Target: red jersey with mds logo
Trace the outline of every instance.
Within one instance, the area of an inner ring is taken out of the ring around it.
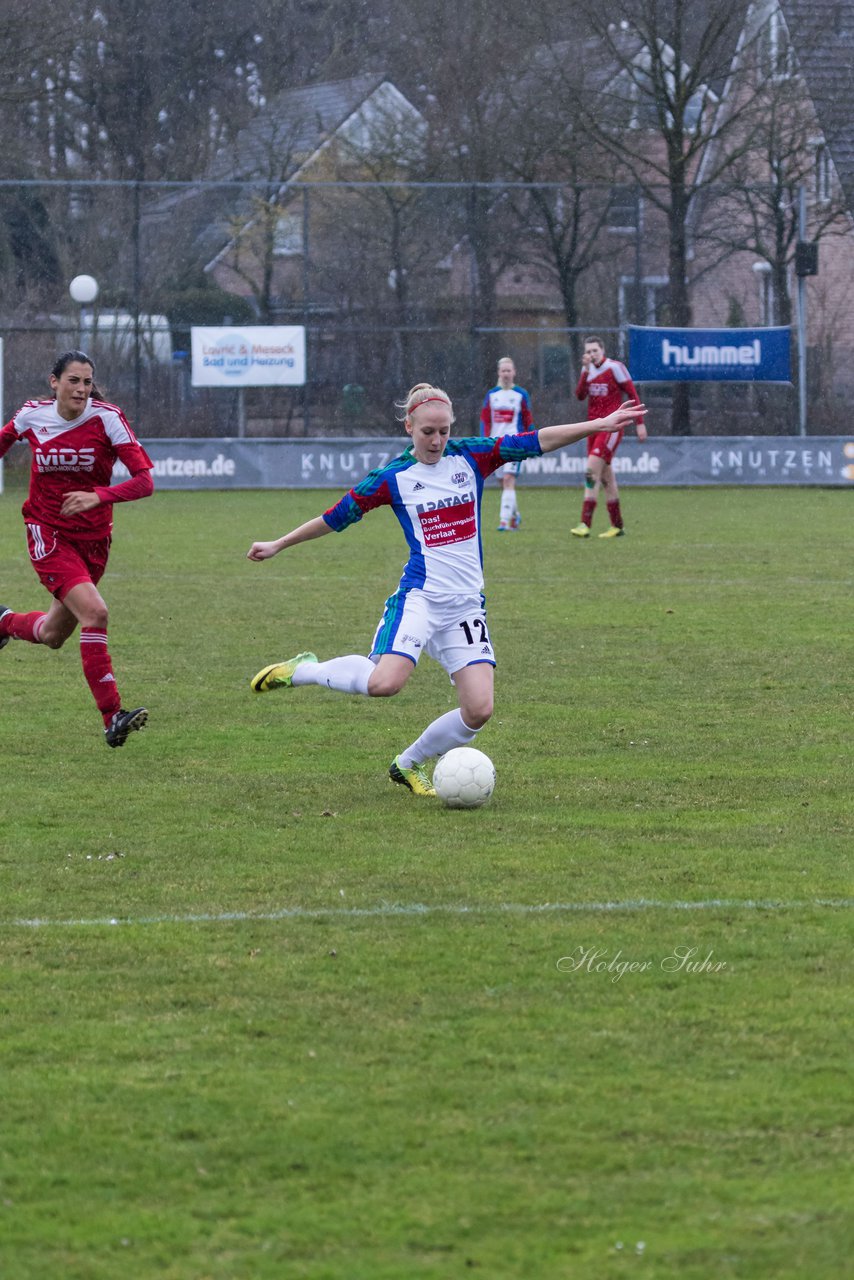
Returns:
[[[99,506],[71,517],[61,516],[62,503],[67,493],[80,490],[95,491],[109,487],[113,469],[118,458],[132,474],[152,468],[153,463],[138,441],[120,409],[102,401],[90,400],[82,414],[70,422],[61,417],[53,400],[27,402],[0,433],[0,457],[16,440],[28,442],[32,453],[32,461],[29,493],[22,510],[26,521],[68,533],[79,539],[100,539],[109,535],[112,525],[112,503],[105,499]]]
[[[621,407],[627,398],[639,403],[640,399],[625,365],[617,360],[606,357],[598,367],[592,364],[582,371],[576,390],[576,395],[579,400],[588,399],[587,418],[591,420],[607,417]]]

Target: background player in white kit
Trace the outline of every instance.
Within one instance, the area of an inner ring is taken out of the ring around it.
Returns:
[[[423,382],[412,388],[401,407],[411,445],[402,456],[368,475],[329,510],[274,541],[254,542],[246,556],[260,562],[303,542],[346,528],[376,506],[390,505],[402,527],[411,552],[397,591],[388,599],[368,657],[353,654],[321,662],[310,651],[264,667],[250,682],[256,692],[313,684],[347,693],[384,698],[398,693],[410,677],[422,651],[443,665],[456,689],[460,707],[437,718],[390,766],[389,777],[421,796],[436,795],[423,766],[428,759],[470,742],[492,715],[495,659],[486,623],[480,530],[480,512],[484,480],[504,463],[553,451],[581,440],[604,423],[554,426],[494,439],[449,439],[454,410],[446,392]],[[611,415],[609,425],[616,430],[643,416],[646,408],[634,404]]]
[[[483,436],[490,438],[532,430],[533,422],[529,394],[515,383],[516,371],[512,357],[504,356],[499,359],[497,366],[498,383],[485,396],[481,411],[481,429]],[[502,487],[498,531],[517,531],[521,525],[521,515],[519,509],[515,482],[523,464],[519,461],[507,463],[495,473],[501,482]]]

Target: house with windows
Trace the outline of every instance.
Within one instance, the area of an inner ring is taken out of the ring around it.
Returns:
[[[454,386],[476,386],[491,358],[511,348],[524,379],[559,396],[575,377],[572,327],[595,325],[617,346],[627,323],[672,324],[667,198],[656,198],[665,172],[661,123],[668,93],[698,50],[659,48],[655,59],[627,23],[599,35],[543,49],[523,73],[531,77],[495,124],[516,148],[506,187],[425,186],[412,180],[429,170],[427,124],[418,108],[387,78],[378,74],[291,89],[265,105],[204,183],[163,196],[145,212],[145,228],[162,257],[202,263],[206,276],[263,322],[308,323],[312,329],[311,377],[320,394],[374,386],[385,404],[413,369],[428,369]],[[850,210],[854,204],[854,132],[847,106],[854,62],[854,0],[744,0],[703,79],[695,75],[683,115],[691,158],[688,174],[687,277],[693,324],[714,326],[792,323],[800,280],[805,280],[812,384],[826,400],[844,392],[854,339],[849,318],[854,261]],[[584,131],[578,99],[592,100],[628,145],[629,160]],[[817,276],[795,275],[800,239],[819,243]],[[526,173],[518,144],[527,123],[542,159]],[[803,192],[806,234],[798,227]],[[550,129],[547,148],[537,135]]]
[[[749,6],[721,111],[736,121],[736,145],[727,181],[714,200],[700,204],[697,221],[696,282],[692,292],[695,324],[797,324],[800,300],[805,312],[811,402],[829,430],[842,419],[842,403],[854,390],[854,329],[849,302],[854,284],[854,127],[848,105],[854,82],[854,3],[823,0],[813,3],[760,0]],[[812,246],[810,253],[798,248],[802,242]],[[708,160],[714,161],[714,139]]]
[[[200,261],[207,276],[222,289],[248,302],[260,322],[285,319],[323,306],[325,280],[307,266],[311,256],[328,262],[333,254],[326,238],[333,234],[336,222],[349,220],[346,195],[337,184],[358,181],[369,183],[404,176],[422,149],[425,125],[419,112],[386,76],[377,74],[299,87],[283,92],[262,107],[255,119],[238,134],[232,147],[220,154],[207,180],[159,198],[145,209],[142,228],[153,253],[175,262]],[[327,190],[312,200],[304,184],[327,183]],[[352,271],[352,253],[343,253],[347,271]]]
[[[176,277],[194,263],[209,287],[189,290],[180,311],[184,334],[192,324],[247,323],[308,325],[313,405],[322,405],[321,420],[351,425],[371,417],[365,386],[381,385],[390,357],[402,375],[406,342],[396,334],[406,319],[411,284],[403,227],[425,216],[425,201],[416,202],[405,181],[423,153],[426,126],[420,112],[386,76],[375,74],[293,88],[265,103],[204,181],[160,197],[144,211],[143,234],[160,278]],[[300,393],[250,389],[243,405],[250,434],[303,433],[310,428]],[[385,314],[394,336],[377,343],[365,343],[360,328],[367,315]],[[221,311],[215,319],[210,314],[211,304]]]
[[[822,132],[816,158],[817,193],[825,199],[831,194],[833,180],[839,182],[849,212],[854,212],[854,113],[850,107],[854,98],[854,0],[780,0],[780,15],[789,28],[796,32],[809,32],[809,39],[800,42],[797,52],[797,62]]]
[[[733,23],[731,44],[706,84],[697,83],[684,115],[689,148],[702,135],[688,174],[689,213],[685,225],[691,324],[711,327],[796,324],[799,295],[806,303],[810,398],[824,425],[832,429],[854,387],[854,323],[850,300],[854,286],[854,116],[849,109],[854,87],[854,2],[823,0],[817,6],[801,0],[757,0],[743,6],[741,27]],[[661,112],[667,110],[666,94],[651,92],[650,74],[667,75],[667,49],[655,67],[638,36],[625,25],[612,35],[549,51],[556,64],[571,57],[587,71],[586,89],[607,105],[609,125],[631,141],[635,162],[623,166],[600,151],[583,172],[576,194],[598,169],[612,179],[605,193],[588,188],[587,220],[601,254],[586,261],[576,296],[584,323],[622,328],[626,323],[671,324],[667,218],[654,186],[661,169]],[[555,329],[569,322],[557,282],[559,264],[530,252],[537,221],[533,218],[518,239],[518,258],[501,270],[496,286],[496,314],[507,324]],[[456,247],[457,288],[463,292],[473,256],[464,242]],[[543,341],[529,334],[518,338],[518,348]],[[792,396],[779,400],[782,413],[791,410]],[[809,254],[798,248],[803,240],[814,248]],[[552,222],[560,221],[556,194]]]

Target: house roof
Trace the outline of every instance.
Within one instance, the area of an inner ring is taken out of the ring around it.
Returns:
[[[729,0],[722,6],[718,0],[694,0],[690,9],[682,10],[686,17],[678,18],[676,11],[667,6],[653,7],[645,0],[621,0],[614,9],[606,10],[594,25],[601,30],[600,24],[607,18],[608,38],[623,61],[634,56],[643,46],[657,40],[673,49],[679,45],[682,61],[700,76],[704,84],[719,97],[724,90],[750,0]]]
[[[779,0],[797,58],[850,209],[854,210],[854,112],[851,107],[854,96],[854,0]]]
[[[532,55],[530,79],[534,85],[541,78],[543,94],[550,94],[550,79],[557,77],[573,88],[580,101],[594,103],[599,122],[612,115],[612,124],[623,124],[629,115],[636,117],[638,108],[627,69],[634,64],[642,65],[654,29],[648,23],[639,30],[626,18],[619,22],[603,23],[599,30],[580,39],[557,42],[536,49]],[[708,91],[718,98],[729,74],[740,28],[731,17],[709,28],[705,45],[699,49],[697,28],[704,32],[704,23],[695,16],[682,33],[682,66],[700,78],[693,101],[700,103]],[[640,99],[641,115],[655,128],[654,100],[643,93]],[[663,23],[658,32],[659,47],[672,57],[673,49],[667,40],[668,28]],[[698,0],[698,8],[702,18],[703,0]],[[743,12],[741,0],[737,12]],[[697,67],[691,59],[700,60]],[[630,11],[624,4],[622,12]]]
[[[234,179],[267,176],[271,153],[274,149],[289,153],[295,168],[322,145],[385,80],[382,74],[371,74],[339,81],[313,84],[284,91],[270,100],[251,123],[238,134],[233,147],[219,156],[212,177]]]
[[[155,243],[156,237],[177,234],[185,245],[193,244],[195,255],[205,262],[215,257],[230,240],[232,219],[252,209],[251,191],[228,184],[257,181],[260,193],[298,178],[301,169],[386,82],[386,77],[377,73],[334,82],[319,83],[288,90],[274,97],[237,136],[232,146],[221,152],[203,182],[172,191],[147,204],[142,221]]]

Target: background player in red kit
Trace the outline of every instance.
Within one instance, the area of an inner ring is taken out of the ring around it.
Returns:
[[[0,604],[0,650],[13,638],[58,650],[79,626],[83,671],[104,721],[107,746],[123,746],[130,732],[144,727],[147,709],[122,710],[107,643],[108,609],[96,586],[106,568],[111,538],[112,504],[149,496],[153,491],[150,458],[138,442],[120,409],[103,401],[94,382],[94,364],[84,352],[69,351],[58,359],[49,378],[55,399],[28,401],[0,432],[0,458],[18,441],[27,441],[33,454],[29,493],[23,508],[29,553],[35,572],[54,600],[48,612],[17,613]],[[130,470],[131,479],[111,486],[109,482],[117,458]]]
[[[640,401],[625,364],[606,356],[602,338],[590,336],[585,339],[582,370],[576,390],[578,400],[588,399],[588,420],[607,417],[627,400]],[[570,530],[573,536],[586,538],[590,536],[590,530],[601,484],[605,489],[607,507],[611,523],[608,530],[600,534],[599,538],[615,538],[624,534],[617,481],[611,463],[624,433],[620,430],[599,432],[587,438],[587,464],[584,499],[580,524]],[[647,431],[642,421],[637,421],[637,436],[640,441],[646,441]]]

